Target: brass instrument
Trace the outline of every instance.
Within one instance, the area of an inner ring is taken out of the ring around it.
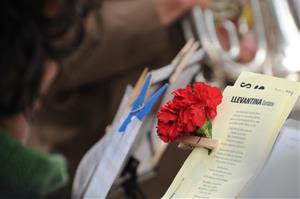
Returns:
[[[211,8],[203,10],[199,7],[193,9],[192,13],[187,19],[183,21],[183,27],[186,39],[193,37],[199,40],[212,65],[213,70],[217,75],[220,81],[224,81],[224,79],[235,80],[243,70],[262,73],[299,80],[300,76],[300,59],[297,57],[300,52],[299,15],[300,8],[299,1],[293,0],[288,1],[284,0],[268,0],[264,1],[254,0],[250,0],[243,4],[239,1],[221,0],[215,0]],[[251,60],[241,61],[240,57],[242,49],[241,38],[249,32],[254,35],[256,42],[256,48]],[[229,46],[226,50],[223,46],[218,34],[218,26],[222,26],[226,33]]]

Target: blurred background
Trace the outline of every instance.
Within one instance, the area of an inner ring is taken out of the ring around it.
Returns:
[[[81,3],[85,9],[84,18],[72,28],[83,27],[81,42],[76,45],[76,50],[70,55],[61,60],[62,68],[58,77],[48,94],[44,97],[43,106],[33,119],[33,126],[28,143],[29,147],[40,151],[61,153],[66,157],[68,164],[68,170],[71,177],[70,184],[59,193],[65,197],[70,197],[73,178],[79,162],[86,152],[105,134],[107,126],[111,123],[125,90],[127,84],[134,84],[145,66],[152,70],[168,65],[188,40],[192,38],[200,43],[197,52],[202,54],[193,60],[199,69],[192,79],[199,81],[203,81],[223,88],[227,85],[232,85],[242,71],[256,72],[298,81],[300,77],[300,36],[299,32],[300,22],[300,0],[268,0],[264,1],[250,0],[228,0],[192,1],[187,3],[182,0],[170,1],[158,0],[85,0]],[[161,154],[160,160],[147,171],[141,171],[138,178],[142,191],[147,198],[159,198],[165,193],[190,151],[180,150],[173,142]],[[125,198],[124,191],[116,185],[111,192],[109,198]],[[299,119],[299,110],[300,106],[298,102],[290,117]],[[56,44],[60,47],[72,34],[72,30],[64,41]],[[60,4],[66,4],[69,2],[56,0]],[[54,11],[56,4],[52,3]]]

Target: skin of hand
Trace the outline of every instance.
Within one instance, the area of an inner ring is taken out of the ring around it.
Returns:
[[[241,37],[240,40],[240,53],[238,59],[239,62],[243,63],[247,63],[251,61],[255,56],[257,49],[257,42],[255,36],[253,32],[249,32]],[[219,27],[217,30],[218,37],[222,47],[226,50],[229,50],[230,47],[229,44],[227,32],[226,33],[225,29]]]
[[[256,38],[254,34],[255,33],[250,32],[243,36],[240,41],[240,46],[241,52],[240,50],[239,60],[240,62],[245,63],[250,62],[255,56],[257,49],[257,43]]]
[[[171,25],[173,23],[187,12],[197,5],[201,6],[202,8],[206,8],[210,6],[211,1],[209,0],[153,0],[155,6],[160,20],[161,25],[166,27],[167,26]]]

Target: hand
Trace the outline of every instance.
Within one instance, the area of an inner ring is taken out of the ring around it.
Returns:
[[[160,19],[161,25],[166,26],[168,26],[175,22],[178,18],[185,14],[188,11],[192,9],[195,5],[199,5],[204,8],[208,7],[210,3],[210,0],[153,0],[158,13]]]
[[[240,39],[240,50],[239,61],[243,63],[246,63],[251,61],[255,56],[257,49],[257,41],[255,36],[253,32],[250,32],[246,34]]]

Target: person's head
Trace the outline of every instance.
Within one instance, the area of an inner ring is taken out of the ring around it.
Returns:
[[[66,55],[74,49],[78,44],[82,36],[82,26],[79,19],[79,5],[76,0],[30,0],[26,1],[12,0],[2,0],[0,8],[0,127],[9,128],[15,131],[16,137],[23,139],[27,133],[28,125],[28,115],[33,109],[35,103],[39,96],[44,94],[56,75],[58,70],[58,62],[61,57]],[[64,37],[70,29],[79,34],[72,34],[74,38],[69,39],[66,44]]]

